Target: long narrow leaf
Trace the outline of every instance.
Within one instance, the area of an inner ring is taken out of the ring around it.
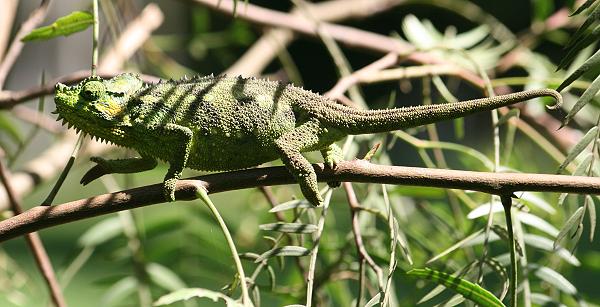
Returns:
[[[596,212],[595,203],[592,196],[588,195],[586,195],[587,201],[587,211],[589,215],[590,229],[590,242],[592,242],[593,241],[596,227]]]
[[[259,226],[259,229],[267,231],[275,231],[287,233],[312,233],[317,230],[317,226],[313,224],[293,223],[287,223],[279,222],[277,223],[263,224]]]
[[[228,307],[233,307],[244,306],[233,299],[221,293],[201,288],[183,288],[165,295],[164,295],[154,302],[153,306],[159,306],[168,305],[172,304],[176,302],[183,301],[193,298],[206,298],[210,299],[216,303],[220,298],[225,302]]]
[[[577,10],[573,12],[570,16],[578,15],[579,14],[591,6],[596,0],[588,0],[578,8],[577,9]]]
[[[600,89],[600,74],[584,92],[581,96],[576,104],[572,108],[563,121],[562,126],[566,126],[569,122],[576,114],[578,112],[593,99]],[[599,62],[600,64],[600,56],[599,58]]]
[[[558,86],[557,91],[561,91],[584,74],[584,73],[597,66],[600,62],[600,49],[588,59],[576,70],[572,73]]]
[[[67,36],[77,32],[83,31],[93,24],[94,20],[94,17],[91,13],[83,11],[75,11],[68,15],[58,18],[55,22],[50,25],[38,28],[33,30],[29,34],[22,38],[24,42],[36,40],[45,40],[60,36]]]
[[[456,277],[446,273],[426,268],[424,269],[413,269],[407,272],[407,275],[422,279],[427,279],[435,282],[455,291],[464,297],[482,306],[498,307],[505,306],[500,300],[491,293],[478,285],[461,278]]]
[[[561,241],[569,234],[574,227],[579,227],[579,225],[582,219],[582,215],[584,214],[584,207],[579,207],[567,221],[566,221],[558,235],[557,235],[552,248],[556,249]]]
[[[557,173],[561,173],[581,152],[583,152],[592,141],[596,139],[598,132],[598,126],[592,127],[570,151],[565,159],[558,168]]]
[[[439,259],[456,250],[460,248],[467,242],[468,242],[483,232],[483,228],[479,230],[466,237],[440,253],[432,258],[425,263],[429,264]]]
[[[312,251],[300,246],[286,246],[278,248],[272,249],[260,255],[255,261],[255,263],[259,263],[269,258],[277,256],[290,256],[297,257],[309,255]]]

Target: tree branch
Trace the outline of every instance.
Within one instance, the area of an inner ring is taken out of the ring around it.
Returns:
[[[325,169],[322,164],[314,164],[319,181],[342,181],[363,182],[473,190],[496,195],[510,195],[518,191],[556,192],[590,194],[600,194],[600,178],[562,175],[515,173],[494,173],[379,165],[360,160],[340,162],[335,170]],[[18,215],[0,222],[0,242],[38,230],[96,216],[164,202],[162,183],[117,192],[100,195],[50,207],[38,206]],[[196,198],[196,188],[202,186],[212,193],[269,185],[291,184],[295,182],[287,170],[280,166],[243,170],[195,177],[178,181],[175,197],[179,200],[192,200]]]

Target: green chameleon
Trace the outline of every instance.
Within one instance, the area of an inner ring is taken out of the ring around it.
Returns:
[[[98,157],[91,158],[97,164],[85,174],[80,182],[84,185],[106,174],[139,172],[155,168],[158,159],[168,162],[170,166],[164,180],[165,199],[173,202],[175,186],[185,167],[209,171],[225,171],[253,167],[279,158],[299,184],[306,199],[316,206],[323,203],[319,193],[315,171],[301,152],[321,151],[327,166],[332,168],[342,159],[341,150],[334,144],[345,136],[384,132],[460,117],[476,112],[488,110],[542,96],[553,96],[560,105],[561,97],[555,90],[543,89],[453,103],[380,110],[361,110],[342,105],[325,97],[292,85],[260,79],[222,76],[210,76],[146,84],[135,74],[125,73],[110,79],[90,77],[73,87],[56,84],[55,101],[59,119],[96,138],[138,151],[141,157],[124,159],[108,160]]]

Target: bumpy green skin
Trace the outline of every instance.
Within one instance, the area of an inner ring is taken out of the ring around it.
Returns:
[[[91,158],[97,164],[81,179],[84,185],[106,174],[138,172],[155,168],[157,159],[169,162],[170,167],[164,179],[164,191],[166,200],[173,201],[175,185],[185,167],[199,170],[222,171],[253,167],[279,158],[297,180],[306,199],[317,206],[322,203],[314,170],[301,153],[320,150],[328,166],[333,167],[343,157],[334,143],[349,134],[362,134],[391,131],[463,116],[476,112],[492,109],[541,96],[552,96],[560,103],[560,96],[556,91],[544,89],[455,103],[369,111],[349,108],[319,95],[294,86],[260,79],[222,76],[210,76],[174,81],[163,81],[156,84],[144,84],[137,75],[126,73],[110,79],[91,77],[72,87],[57,84],[55,98],[59,119],[96,138],[139,151],[141,158],[114,160]]]

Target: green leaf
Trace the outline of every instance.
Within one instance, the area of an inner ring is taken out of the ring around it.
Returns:
[[[583,93],[576,104],[572,108],[568,114],[565,117],[563,121],[562,126],[566,126],[569,122],[575,115],[578,112],[593,99],[600,89],[600,74]],[[600,60],[600,56],[598,59]]]
[[[559,230],[545,220],[535,215],[529,213],[523,212],[519,212],[519,220],[523,223],[536,228],[548,234],[553,237],[555,237],[559,234]]]
[[[489,202],[485,203],[474,209],[466,215],[468,219],[473,219],[488,215],[490,210],[490,206],[492,207],[491,209],[493,214],[499,212],[503,212],[504,208],[501,203],[502,202],[496,201],[492,201],[494,202]]]
[[[166,290],[174,291],[181,288],[185,288],[187,286],[180,277],[174,272],[170,269],[160,264],[156,263],[149,263],[146,268],[148,274],[153,283],[157,285]]]
[[[11,121],[10,117],[6,116],[7,112],[1,112],[0,115],[0,131],[4,132],[9,136],[16,142],[21,144],[22,142],[23,144],[23,136],[22,136],[19,128]]]
[[[581,50],[582,50],[593,43],[595,43],[599,40],[600,36],[600,24],[589,34],[582,39],[578,41],[572,46],[569,47],[567,53],[561,60],[556,69],[557,71],[565,68],[579,55]]]
[[[554,299],[544,294],[538,293],[531,293],[531,302],[538,305],[543,306],[545,306],[566,307],[567,306]]]
[[[600,64],[600,50],[598,50],[578,68],[573,72],[558,86],[556,90],[560,92],[561,91],[588,71],[596,67]]]
[[[531,270],[537,277],[553,286],[566,294],[575,295],[577,291],[576,287],[571,283],[563,276],[561,274],[550,268],[545,266],[541,266],[534,264],[529,264],[528,266]]]
[[[567,250],[561,247],[554,249],[553,245],[553,241],[547,238],[538,235],[530,234],[524,234],[523,237],[526,245],[530,246],[549,252],[551,252],[563,259],[572,265],[576,266],[580,266],[581,262],[573,255]]]
[[[556,213],[556,209],[545,200],[542,198],[531,192],[525,192],[519,195],[520,199],[525,201],[530,204],[535,206],[549,214],[554,214]]]
[[[113,306],[117,304],[117,302],[121,302],[131,295],[136,291],[138,284],[135,278],[131,276],[127,276],[112,284],[112,286],[106,291],[101,300],[99,306]]]
[[[423,24],[416,16],[412,15],[407,15],[404,19],[402,23],[402,28],[404,34],[409,41],[414,44],[419,48],[426,49],[431,48],[436,46],[440,38],[439,33],[434,33]]]
[[[239,307],[244,306],[232,298],[222,293],[213,291],[207,289],[199,288],[184,288],[172,292],[161,297],[152,305],[156,306],[160,306],[172,304],[176,302],[187,300],[194,298],[207,298],[217,303],[220,298],[225,302],[228,307]]]
[[[582,138],[569,152],[565,159],[558,168],[557,173],[561,173],[579,154],[585,150],[590,143],[597,138],[598,131],[598,127],[594,125]]]
[[[505,306],[501,301],[488,291],[479,286],[464,279],[456,277],[446,273],[426,268],[424,269],[413,269],[407,272],[407,275],[422,279],[427,279],[435,282],[455,291],[473,302],[482,306]]]
[[[311,233],[315,232],[318,228],[315,224],[292,223],[287,223],[279,222],[277,223],[263,224],[258,227],[262,230],[269,231],[275,231],[287,233]]]
[[[293,200],[291,201],[285,202],[276,206],[269,210],[270,213],[278,212],[292,209],[301,208],[313,208],[315,207],[308,202],[309,201],[303,200]]]
[[[99,245],[120,235],[123,233],[123,227],[120,219],[117,215],[103,220],[97,223],[91,227],[79,238],[78,243],[80,246],[87,247],[87,246],[91,247]]]
[[[440,253],[432,258],[425,263],[429,264],[439,259],[456,250],[460,248],[467,242],[468,242],[483,232],[483,228],[479,230],[466,237]]]
[[[278,248],[272,249],[260,255],[255,261],[255,263],[259,263],[267,259],[277,256],[290,256],[297,257],[309,255],[312,251],[300,246],[286,246]]]
[[[591,153],[587,153],[579,164],[575,170],[572,175],[575,176],[584,176],[589,168],[590,164],[591,163],[593,158],[593,154]]]
[[[36,40],[45,40],[60,36],[67,36],[84,30],[94,23],[94,17],[90,12],[82,11],[75,11],[68,15],[58,18],[55,22],[50,25],[38,28],[33,30],[27,35],[21,39],[24,42]]]
[[[582,217],[584,213],[584,207],[582,206],[577,209],[565,223],[554,241],[553,248],[556,249],[561,241],[567,236],[574,227],[579,227],[580,222],[581,224]]]
[[[595,7],[595,8],[586,19],[585,21],[577,30],[572,36],[570,40],[567,44],[567,48],[568,48],[573,45],[578,41],[581,39],[581,38],[585,33],[588,27],[593,24],[598,20],[600,19],[600,5]]]
[[[368,301],[365,305],[365,307],[371,307],[375,306],[380,302],[381,292],[379,292]]]
[[[480,26],[465,32],[459,34],[455,37],[449,40],[448,43],[452,48],[459,49],[467,49],[472,47],[487,37],[490,33],[488,25],[480,25]]]
[[[580,6],[577,10],[573,12],[570,16],[578,15],[579,14],[591,6],[596,0],[587,0],[585,3]]]
[[[596,212],[595,203],[593,199],[590,195],[586,195],[587,203],[587,210],[589,215],[590,225],[590,242],[592,242],[593,241],[596,227]]]

